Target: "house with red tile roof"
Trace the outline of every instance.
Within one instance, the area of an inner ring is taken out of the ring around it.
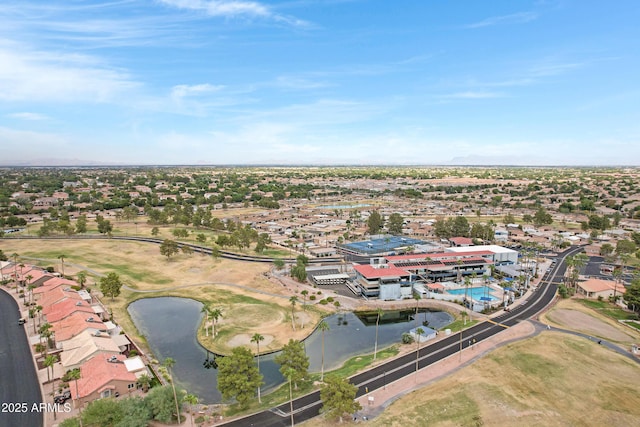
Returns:
[[[94,309],[86,301],[70,298],[42,308],[42,313],[45,317],[47,322],[52,323],[59,321],[77,312],[84,312],[92,315],[96,315]]]
[[[136,390],[137,388],[137,379],[135,373],[128,370],[124,362],[126,358],[124,355],[116,355],[98,354],[90,359],[80,366],[80,378],[77,382],[77,392],[75,386],[70,387],[71,395],[75,407],[83,406],[92,401],[103,398],[111,397],[124,396]]]
[[[121,354],[120,348],[110,335],[100,332],[93,332],[86,330],[76,336],[68,340],[59,343],[62,347],[63,351],[60,355],[60,361],[65,371],[78,368],[89,359],[97,355],[107,355],[109,356]]]
[[[70,290],[64,290],[68,288],[63,286],[59,286],[41,295],[39,301],[36,297],[36,302],[44,308],[63,301],[68,299],[72,299],[78,301],[82,301],[81,297],[76,291]],[[34,296],[35,299],[35,293]]]
[[[57,288],[70,288],[73,286],[79,286],[76,282],[66,279],[59,277],[54,276],[49,279],[43,282],[41,286],[33,290],[34,295],[38,300],[41,295],[47,294],[51,291]]]
[[[76,336],[87,329],[92,332],[103,331],[107,332],[107,328],[97,315],[84,312],[76,312],[64,318],[57,322],[52,323],[52,330],[55,335],[56,342],[60,342],[68,340]]]
[[[461,247],[467,247],[473,245],[473,241],[471,238],[463,237],[452,237],[448,239],[452,246]]]
[[[584,296],[588,298],[596,298],[600,297],[607,299],[615,293],[619,296],[623,295],[626,291],[626,289],[623,285],[611,280],[606,280],[594,278],[590,278],[585,281],[577,282],[576,287],[576,293]]]

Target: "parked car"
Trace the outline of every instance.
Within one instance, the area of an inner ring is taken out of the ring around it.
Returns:
[[[54,403],[62,404],[64,403],[71,398],[71,394],[69,390],[67,390],[62,393],[62,394],[54,396]]]
[[[24,318],[19,318],[18,321],[18,325],[24,325],[26,323],[26,319]]]

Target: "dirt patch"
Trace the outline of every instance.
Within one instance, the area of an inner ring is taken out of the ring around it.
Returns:
[[[547,314],[547,318],[553,322],[568,328],[609,340],[621,342],[627,341],[631,342],[635,341],[632,337],[618,330],[614,327],[594,317],[580,311],[568,309],[556,309]]]

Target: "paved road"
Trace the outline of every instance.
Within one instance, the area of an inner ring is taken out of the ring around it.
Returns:
[[[477,325],[420,349],[418,357],[418,365],[421,369],[472,345],[473,339],[479,342],[503,330],[535,315],[541,311],[554,299],[558,282],[565,272],[564,258],[582,251],[582,247],[573,247],[558,256],[558,261],[550,271],[546,272],[537,290],[518,306],[507,312]],[[416,351],[390,361],[350,378],[350,381],[358,387],[357,397],[382,387],[386,384],[412,374],[415,370]],[[225,426],[241,427],[250,426],[273,427],[290,425],[290,411],[288,402],[275,408],[225,423]],[[318,390],[293,401],[294,421],[298,423],[317,416],[322,405]]]
[[[42,400],[41,392],[27,337],[23,326],[19,326],[17,322],[20,316],[18,306],[13,297],[0,289],[0,426],[35,427],[43,425],[43,414],[37,410],[33,410]]]

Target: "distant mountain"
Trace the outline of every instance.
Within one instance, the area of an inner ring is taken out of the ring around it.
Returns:
[[[74,166],[109,166],[124,165],[122,164],[106,163],[92,160],[85,160],[74,158],[40,158],[38,159],[26,159],[22,161],[0,161],[0,166],[34,167],[51,167]]]

